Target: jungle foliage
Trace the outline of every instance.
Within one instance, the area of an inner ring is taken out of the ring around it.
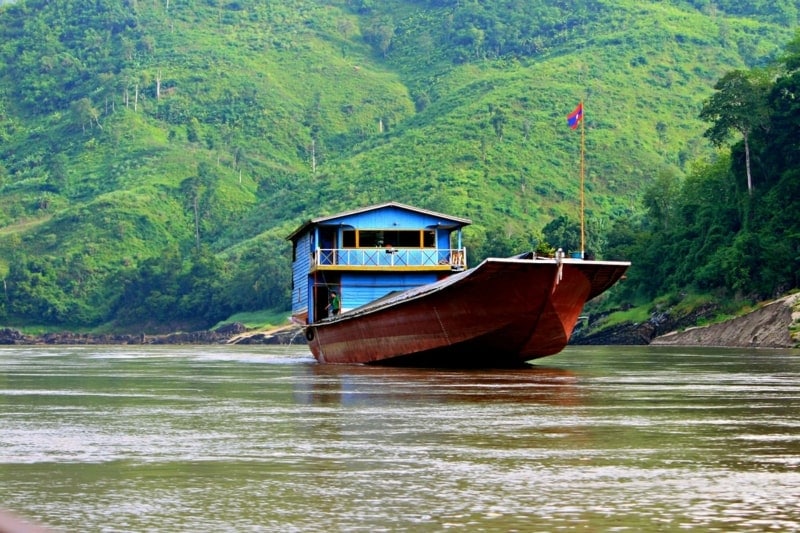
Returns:
[[[796,284],[797,226],[790,218],[797,118],[787,95],[792,90],[799,2],[680,1],[406,0],[156,0],[19,0],[0,7],[0,324],[78,328],[105,327],[150,329],[207,326],[237,312],[288,308],[289,250],[284,236],[309,217],[392,200],[474,219],[465,239],[473,261],[550,243],[570,249],[578,248],[578,137],[565,126],[564,116],[581,100],[586,104],[588,246],[598,258],[632,258],[631,276],[617,296],[642,298],[685,287],[762,296]],[[755,125],[748,141],[753,163],[753,193],[741,194],[743,148],[736,143],[730,158],[714,150],[723,138],[702,135],[719,118],[700,115],[717,82],[729,71],[750,73],[773,64],[791,40],[781,74],[769,79],[769,120]]]
[[[638,264],[623,292],[622,297],[649,300],[661,294],[690,290],[730,298],[757,300],[775,297],[800,286],[800,173],[800,38],[799,34],[787,47],[787,52],[773,68],[730,71],[715,86],[716,91],[705,103],[700,113],[710,121],[706,135],[726,147],[717,158],[698,164],[681,184],[672,176],[651,184],[643,197],[650,198],[645,215],[637,221],[617,222],[616,253],[635,257]],[[729,153],[725,139],[733,144]]]

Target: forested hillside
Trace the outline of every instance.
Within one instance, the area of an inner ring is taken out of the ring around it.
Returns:
[[[612,239],[619,248],[614,253],[634,256],[639,264],[622,293],[629,301],[649,301],[668,294],[674,300],[692,289],[712,300],[756,300],[776,297],[800,286],[800,123],[800,37],[800,33],[788,46],[780,61],[770,67],[730,71],[715,84],[715,93],[705,101],[700,115],[709,121],[706,137],[723,148],[733,143],[730,154],[725,150],[719,158],[698,163],[684,180],[671,173],[663,173],[647,187],[644,196],[646,216],[638,220],[618,220]]]
[[[767,66],[779,58],[795,33],[800,2],[673,1],[663,2],[581,0],[572,2],[428,0],[152,0],[20,0],[0,8],[0,324],[75,328],[104,327],[146,329],[207,326],[237,312],[288,307],[289,257],[285,236],[305,218],[391,200],[474,219],[466,238],[472,260],[533,247],[541,241],[574,248],[579,205],[578,136],[565,125],[565,116],[582,100],[586,109],[589,248],[599,257],[656,254],[646,239],[698,239],[700,234],[655,234],[653,220],[673,229],[685,225],[663,217],[661,188],[708,187],[705,177],[713,168],[726,184],[740,184],[739,166],[733,165],[735,180],[724,181],[725,157],[712,164],[718,149],[704,134],[712,122],[699,116],[717,81],[728,72]],[[627,298],[651,298],[687,283],[713,292],[729,282],[719,274],[649,277],[653,260],[626,257],[646,268],[632,273]],[[767,192],[764,179],[752,193],[730,199],[739,213]],[[701,207],[719,206],[721,197],[712,186]],[[768,139],[754,134],[755,149],[767,149]],[[739,286],[740,293],[763,293],[767,282],[758,288]],[[757,162],[756,172],[778,172]],[[740,224],[718,235],[736,235]]]

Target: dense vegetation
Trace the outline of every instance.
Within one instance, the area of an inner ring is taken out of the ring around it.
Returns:
[[[734,141],[731,153],[724,151],[715,159],[699,164],[682,183],[675,174],[664,173],[645,191],[646,216],[638,221],[618,221],[616,236],[619,253],[636,257],[637,264],[623,294],[628,298],[653,299],[660,295],[692,290],[717,296],[754,299],[774,297],[800,286],[800,120],[800,39],[799,35],[788,45],[786,55],[771,69],[736,70],[727,74],[714,86],[717,92],[708,99],[700,113],[711,122],[706,135],[720,145]]]
[[[785,95],[793,89],[793,59],[763,89],[768,118],[752,130],[753,191],[741,190],[743,147],[735,145],[730,159],[715,149],[723,137],[702,135],[719,117],[700,116],[716,82],[733,70],[752,76],[778,59],[798,22],[798,2],[676,1],[672,2],[408,0],[287,0],[278,3],[253,0],[19,0],[0,8],[0,323],[22,326],[146,328],[206,327],[238,311],[286,308],[289,282],[286,236],[304,218],[393,199],[475,220],[466,238],[472,260],[532,247],[543,241],[577,248],[578,141],[563,119],[579,100],[586,102],[589,248],[602,258],[627,257],[636,265],[618,297],[644,299],[688,289],[762,297],[797,285],[797,227],[790,206],[797,120]]]

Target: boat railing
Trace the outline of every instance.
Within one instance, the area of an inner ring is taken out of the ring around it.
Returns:
[[[448,266],[455,270],[464,270],[467,264],[466,248],[452,249],[424,248],[356,248],[316,249],[313,255],[314,266],[335,266],[393,267]]]

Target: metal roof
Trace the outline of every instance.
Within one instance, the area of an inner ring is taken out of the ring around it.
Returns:
[[[301,234],[309,227],[333,220],[343,217],[377,210],[389,207],[394,207],[417,213],[444,219],[455,223],[462,226],[468,225],[472,223],[471,219],[452,216],[429,210],[419,208],[396,202],[386,202],[386,203],[374,205],[353,210],[342,212],[336,214],[319,217],[309,220],[304,223],[287,237],[287,240],[292,240],[297,236]]]

